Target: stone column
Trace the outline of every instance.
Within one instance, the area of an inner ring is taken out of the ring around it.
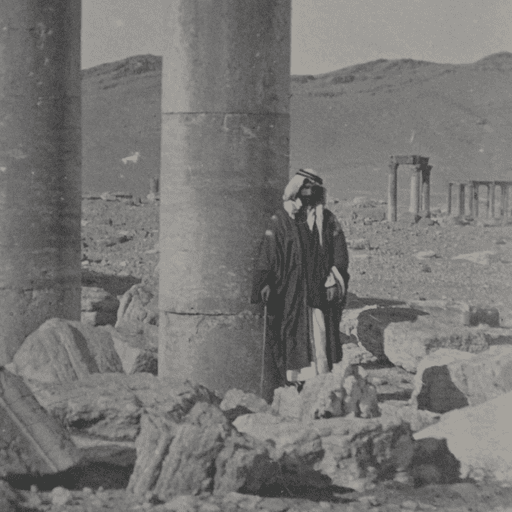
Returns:
[[[474,214],[474,185],[472,181],[470,181],[467,186],[468,204],[469,216],[473,218],[475,217]]]
[[[175,0],[168,5],[166,16],[169,38],[163,61],[161,205],[160,209],[159,354],[159,375],[197,381],[222,393],[233,387],[258,393],[261,368],[262,324],[261,312],[249,304],[253,258],[271,215],[279,207],[289,171],[290,32],[291,0]],[[271,398],[273,370],[266,368],[266,398]]]
[[[495,216],[496,193],[496,183],[492,182],[490,186],[490,214],[491,218],[494,218]]]
[[[411,170],[410,198],[410,207],[409,212],[415,214],[419,214],[420,206],[420,175],[421,169],[418,165]]]
[[[432,166],[428,165],[423,167],[421,171],[421,176],[422,184],[421,189],[422,195],[421,199],[422,207],[422,214],[426,217],[430,217],[430,175]]]
[[[479,183],[475,181],[472,185],[472,217],[476,219],[479,215]]]
[[[460,217],[464,217],[465,213],[465,188],[466,184],[464,183],[460,183],[459,186],[459,197],[458,201],[459,209],[459,215]]]
[[[388,181],[388,211],[387,215],[388,221],[393,222],[397,222],[397,175],[398,165],[392,157],[389,162]]]
[[[507,184],[502,184],[501,187],[501,201],[502,219],[504,224],[507,224],[508,220],[508,194],[509,188]]]
[[[80,59],[81,0],[3,0],[0,4],[0,279],[0,364],[8,363],[27,335],[49,318],[58,317],[80,320],[81,266],[80,218],[81,212],[81,92]]]

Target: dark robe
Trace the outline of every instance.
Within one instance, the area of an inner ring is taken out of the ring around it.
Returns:
[[[313,359],[309,323],[308,306],[321,309],[324,314],[327,344],[326,349],[329,367],[342,359],[342,353],[339,330],[342,309],[346,300],[346,294],[328,303],[326,296],[325,282],[333,266],[337,268],[344,281],[346,291],[349,283],[348,264],[348,253],[345,237],[340,225],[333,213],[324,207],[322,237],[324,243],[320,247],[316,225],[312,232],[307,225],[305,211],[300,211],[293,220],[283,208],[272,217],[262,241],[256,262],[253,284],[252,303],[261,302],[261,290],[268,284],[272,290],[268,303],[267,341],[282,382],[284,383],[287,370],[299,370],[310,365]]]

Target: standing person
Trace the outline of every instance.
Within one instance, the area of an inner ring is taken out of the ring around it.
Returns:
[[[334,214],[325,207],[326,192],[321,177],[311,169],[301,169],[293,177],[285,188],[282,208],[273,215],[263,238],[256,263],[253,284],[252,303],[265,302],[268,308],[268,319],[267,342],[282,384],[294,384],[300,390],[304,381],[319,374],[328,372],[342,357],[339,329],[342,309],[345,304],[349,279],[348,268],[348,252],[344,234]]]

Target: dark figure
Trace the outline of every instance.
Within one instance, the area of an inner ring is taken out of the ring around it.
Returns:
[[[321,178],[311,169],[300,169],[286,187],[283,198],[283,208],[273,215],[264,236],[256,262],[252,298],[252,303],[265,302],[268,308],[268,319],[267,342],[282,384],[302,382],[319,374],[328,372],[342,357],[339,329],[342,310],[345,304],[349,279],[348,268],[348,252],[344,234],[334,214],[324,207],[326,192]]]

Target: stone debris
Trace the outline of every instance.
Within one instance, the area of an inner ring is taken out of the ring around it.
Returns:
[[[395,366],[399,366],[414,374],[421,360],[429,354],[441,348],[449,348],[472,353],[478,353],[488,349],[489,345],[496,342],[496,338],[512,334],[512,332],[505,329],[464,327],[441,322],[429,316],[418,316],[415,321],[405,321],[388,324],[385,328],[383,335],[383,347],[385,355]]]
[[[365,250],[370,249],[370,244],[369,240],[362,238],[360,239],[348,239],[347,241],[347,245],[350,249],[355,250]]]
[[[111,326],[102,327],[108,332],[112,339],[116,351],[121,361],[123,370],[125,374],[142,373],[150,373],[157,376],[158,370],[158,347],[155,346],[152,339],[148,340],[144,336],[132,335],[125,332],[121,332]]]
[[[463,254],[452,257],[452,260],[466,260],[478,264],[482,265],[487,266],[496,261],[497,261],[497,253],[493,251],[482,251],[473,253]]]
[[[351,488],[360,491],[382,479],[392,479],[397,472],[404,471],[410,464],[413,454],[413,443],[409,426],[400,419],[390,417],[366,419],[349,417],[324,419],[303,423],[264,413],[256,413],[238,417],[233,424],[238,431],[270,444],[270,455],[273,460],[278,462],[284,478],[289,485],[306,485],[322,488],[332,485]]]
[[[158,319],[159,315],[158,304],[158,294],[150,290],[142,284],[137,284],[133,286],[121,297],[115,327],[119,331],[134,335],[140,335],[145,338],[152,340],[155,346],[158,346]]]
[[[443,413],[470,405],[478,405],[512,390],[512,346],[506,345],[491,346],[487,351],[476,354],[471,354],[455,350],[441,349],[423,359],[419,365],[415,379],[415,388],[410,402],[419,408],[439,413]]]
[[[39,403],[73,433],[111,441],[135,441],[139,433],[141,415],[145,411],[177,421],[187,414],[196,402],[219,403],[220,399],[203,387],[186,382],[177,382],[170,379],[158,378],[150,374],[140,373],[129,375],[112,373],[108,374],[91,375],[78,381],[63,383],[44,383],[28,381]]]
[[[0,510],[3,512],[19,512],[22,500],[20,496],[10,486],[7,482],[0,481]]]
[[[220,409],[228,413],[239,408],[244,408],[245,413],[254,412],[271,412],[271,406],[262,398],[252,393],[247,393],[238,389],[231,389],[226,392],[220,405]]]
[[[415,253],[414,257],[421,260],[426,259],[436,258],[437,256],[436,252],[431,250],[426,250],[428,251],[422,251]]]
[[[401,400],[388,400],[379,404],[380,411],[382,417],[391,417],[398,421],[400,420],[408,424],[413,432],[419,431],[437,422],[441,417],[441,415],[427,410],[419,410],[413,405]]]
[[[97,325],[115,324],[117,317],[117,311],[119,307],[119,300],[115,297],[103,289],[98,287],[82,287],[81,294],[81,322],[86,324]]]
[[[99,327],[93,327],[79,322],[55,318],[48,320],[35,331],[27,337],[15,355],[10,367],[16,373],[24,378],[48,383],[53,382],[63,383],[84,378],[92,374],[123,371],[121,361],[115,350],[113,342],[110,335]]]
[[[21,475],[32,474],[48,474],[63,471],[77,464],[80,459],[80,455],[64,428],[39,405],[22,378],[12,374],[4,369],[0,369],[0,478],[13,474]]]
[[[173,496],[183,494],[199,494],[203,492],[214,492],[220,494],[241,490],[256,493],[265,483],[274,483],[278,475],[277,464],[270,459],[265,445],[236,432],[220,409],[212,404],[197,403],[181,423],[167,421],[147,415],[143,416],[141,432],[136,442],[137,450],[137,461],[127,490],[138,496],[144,496],[151,493],[163,501],[171,500]]]
[[[367,418],[375,417],[380,415],[378,404],[376,387],[369,381],[365,370],[361,367],[342,362],[334,365],[332,372],[319,375],[307,381],[300,394],[295,387],[278,388],[274,392],[274,399],[272,408],[276,413],[284,418],[302,421],[309,421],[321,418],[348,416]]]
[[[432,438],[445,440],[450,451],[460,464],[460,477],[473,479],[479,481],[499,481],[512,483],[512,424],[510,420],[510,411],[512,407],[512,391],[482,404],[452,411],[444,415],[440,421],[414,434],[416,440]]]

